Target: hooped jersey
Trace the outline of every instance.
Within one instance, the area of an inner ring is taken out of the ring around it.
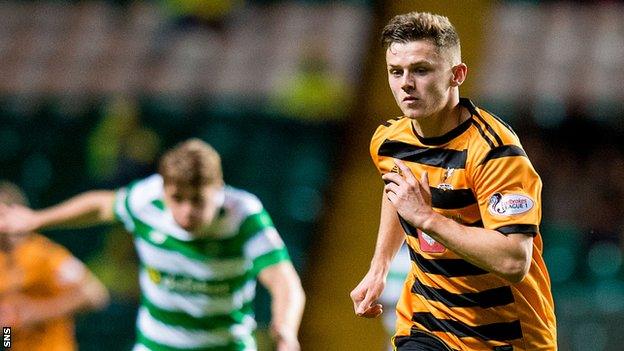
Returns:
[[[118,191],[115,203],[115,216],[124,223],[126,229],[133,234],[135,246],[141,263],[139,277],[142,299],[137,318],[137,340],[134,351],[174,351],[193,350],[218,351],[257,350],[253,334],[256,325],[253,309],[257,275],[265,268],[289,259],[285,246],[270,218],[257,197],[245,191],[226,186],[224,203],[218,216],[206,230],[209,235],[199,239],[183,229],[175,222],[163,199],[163,178],[159,175],[153,175]]]
[[[10,256],[0,250],[0,272],[3,272],[4,279],[0,280],[0,306],[4,303],[13,303],[11,299],[14,293],[30,298],[39,299],[53,299],[57,296],[76,289],[83,281],[87,272],[86,267],[65,248],[40,234],[32,233],[18,245]],[[74,321],[72,316],[66,315],[29,326],[13,328],[11,337],[12,345],[6,350],[23,351],[72,351],[78,349],[74,333]],[[5,349],[0,345],[0,351]]]
[[[435,211],[462,224],[495,230],[504,235],[515,233],[533,236],[533,249],[529,272],[521,282],[514,284],[466,261],[423,232],[399,218],[409,246],[412,266],[397,306],[397,336],[409,336],[412,329],[424,330],[435,335],[457,350],[556,350],[556,331],[553,300],[550,289],[550,280],[542,255],[543,244],[539,230],[541,215],[541,181],[512,129],[497,117],[482,109],[476,108],[470,100],[462,98],[459,104],[472,112],[470,118],[443,136],[428,138],[421,137],[414,130],[410,119],[402,117],[390,120],[378,127],[371,141],[370,150],[373,161],[381,174],[397,170],[394,164],[395,159],[403,160],[418,179],[424,171],[428,172],[433,207]]]

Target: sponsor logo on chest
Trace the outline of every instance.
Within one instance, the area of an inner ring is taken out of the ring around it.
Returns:
[[[442,244],[438,242],[427,234],[418,229],[418,235],[419,245],[422,252],[429,253],[441,253],[445,252],[446,248]]]

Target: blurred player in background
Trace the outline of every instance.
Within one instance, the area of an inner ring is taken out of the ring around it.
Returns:
[[[369,271],[351,294],[356,315],[376,318],[382,311],[382,306],[376,302],[383,291],[390,262],[404,240],[408,243],[413,265],[397,307],[397,330],[393,342],[398,350],[556,350],[556,325],[549,276],[542,257],[543,246],[539,228],[541,217],[541,182],[514,132],[497,117],[459,96],[459,87],[466,79],[467,67],[462,63],[459,38],[453,26],[445,16],[414,12],[394,17],[383,30],[382,40],[385,48],[389,86],[404,116],[387,121],[375,131],[369,152],[385,183],[377,244]]]
[[[0,230],[12,232],[59,226],[91,225],[118,220],[132,233],[141,264],[139,276],[142,298],[137,320],[137,340],[134,350],[255,350],[253,304],[257,279],[267,288],[272,298],[272,313],[271,330],[278,351],[295,351],[300,349],[297,335],[303,311],[305,298],[299,278],[290,260],[285,246],[263,206],[255,195],[224,185],[220,157],[212,147],[198,139],[191,139],[168,151],[160,160],[159,173],[133,183],[116,191],[92,191],[81,194],[50,208],[34,211],[24,207],[8,209],[0,214]]]
[[[78,349],[75,338],[73,317],[77,312],[103,308],[108,303],[109,297],[107,290],[84,265],[64,248],[41,235],[28,230],[10,232],[0,232],[0,321],[0,327],[11,327],[11,350],[20,351],[69,351]],[[14,206],[26,206],[27,201],[20,189],[12,183],[0,181],[0,207],[4,209]]]

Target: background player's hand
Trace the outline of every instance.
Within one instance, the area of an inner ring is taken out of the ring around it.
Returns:
[[[431,204],[431,192],[429,186],[428,174],[424,171],[420,180],[415,177],[410,168],[400,160],[395,160],[395,163],[400,170],[400,174],[391,172],[385,174],[381,177],[386,183],[384,190],[387,197],[401,217],[416,227],[422,228],[425,221],[432,215],[433,211]]]
[[[276,351],[300,351],[300,346],[298,340],[287,340],[281,339],[277,341],[276,347]]]
[[[300,351],[300,345],[296,334],[292,331],[283,329],[279,330],[277,328],[271,327],[271,334],[275,342],[276,347],[276,351]]]
[[[17,328],[32,325],[37,319],[37,311],[33,306],[32,300],[19,293],[14,293],[3,299],[3,304],[0,304],[0,317],[6,314],[8,321],[8,325]],[[0,320],[5,321],[1,317]]]
[[[369,271],[362,280],[350,294],[352,300],[354,305],[354,310],[357,316],[368,318],[374,318],[379,316],[383,311],[382,305],[377,302],[385,287],[385,277],[379,274]]]
[[[0,233],[11,234],[19,234],[31,232],[37,229],[36,217],[35,213],[32,209],[18,205],[10,205],[0,204]]]
[[[27,297],[20,293],[14,293],[6,295],[0,304],[0,322],[9,323],[4,325],[18,328],[32,325],[40,321],[38,317],[38,311],[36,305],[32,299]]]
[[[10,301],[3,299],[0,303],[0,325],[3,326],[14,327],[14,328],[18,327],[18,311],[16,306]]]

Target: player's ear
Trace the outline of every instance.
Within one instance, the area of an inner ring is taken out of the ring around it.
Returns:
[[[467,69],[468,71],[466,64],[462,63],[460,63],[452,67],[452,71],[453,75],[451,82],[451,86],[457,87],[461,85],[465,80],[467,75]]]

